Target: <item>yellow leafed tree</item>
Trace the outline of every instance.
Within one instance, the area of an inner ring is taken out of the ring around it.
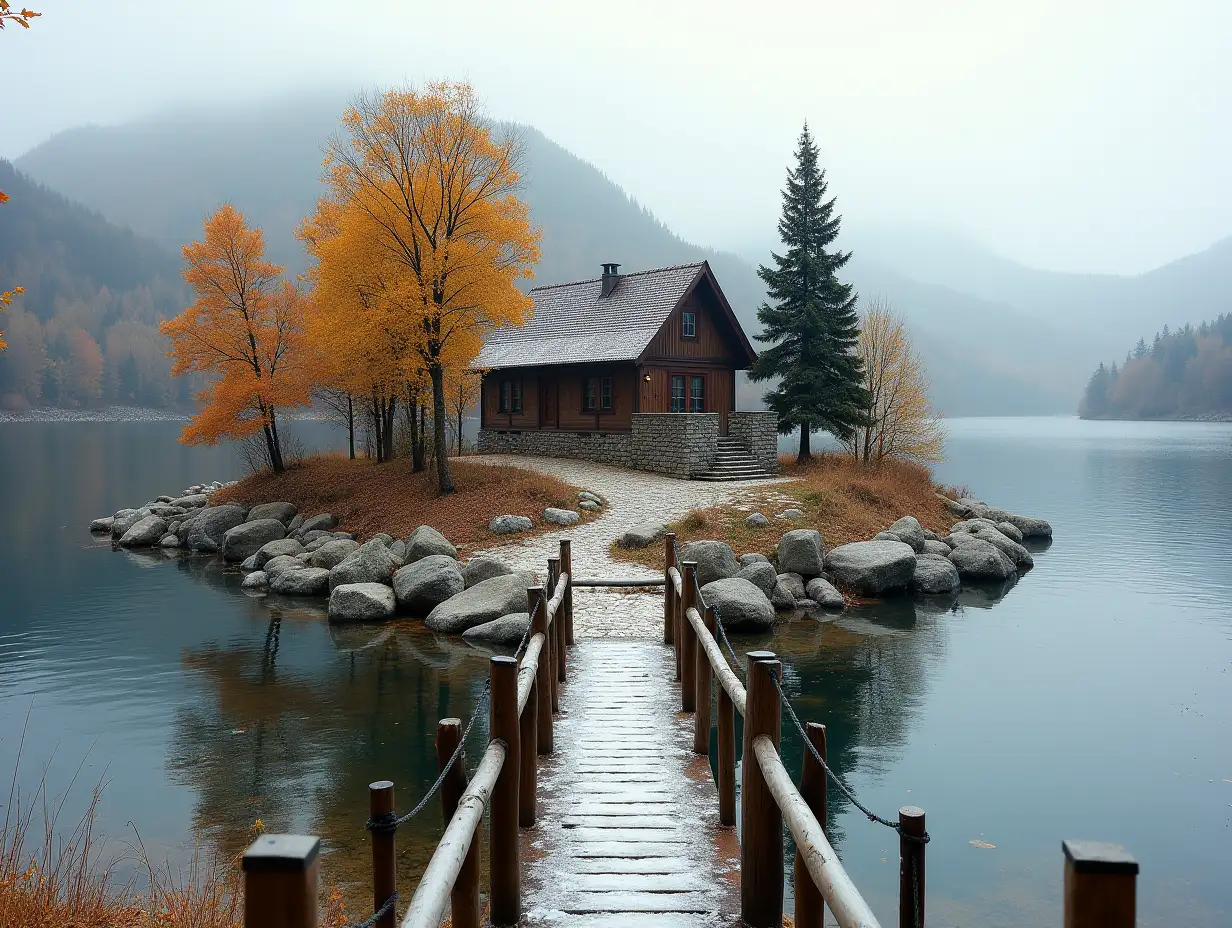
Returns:
[[[226,203],[205,221],[203,240],[184,246],[184,279],[198,296],[195,303],[178,316],[161,324],[160,330],[171,339],[172,375],[199,371],[215,378],[199,396],[204,408],[182,429],[181,442],[215,444],[220,438],[242,438],[262,433],[269,464],[276,473],[285,469],[277,413],[280,408],[307,404],[308,384],[303,362],[303,331],[307,300],[295,286],[281,279],[283,268],[265,260],[262,230],[248,228],[242,214]]]
[[[446,372],[466,368],[480,349],[485,332],[498,325],[525,323],[533,304],[515,285],[531,275],[538,253],[539,234],[530,223],[528,206],[516,197],[518,148],[513,138],[495,139],[472,88],[468,84],[434,83],[421,90],[397,89],[358,98],[342,117],[345,134],[330,141],[325,176],[341,236],[366,243],[362,253],[340,245],[338,251],[364,263],[347,273],[360,280],[360,298],[384,344],[370,347],[387,353],[390,365],[410,382],[413,365],[432,385],[433,435],[439,488],[444,494],[453,491],[446,446],[447,396]],[[319,282],[344,273],[327,265],[340,259],[329,247],[318,255]],[[318,301],[328,303],[324,285]]]
[[[868,426],[858,428],[846,445],[855,458],[867,464],[875,464],[890,456],[926,461],[941,461],[945,435],[944,426],[931,405],[928,395],[930,384],[920,358],[911,343],[904,320],[884,301],[874,298],[862,316],[858,350],[863,360],[865,387],[869,395]]]

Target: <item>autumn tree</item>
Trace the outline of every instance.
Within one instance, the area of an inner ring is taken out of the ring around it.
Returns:
[[[294,285],[281,279],[283,268],[264,259],[265,244],[261,229],[249,229],[242,214],[226,203],[204,222],[204,238],[183,247],[183,277],[198,297],[195,303],[178,316],[161,324],[160,329],[171,341],[174,376],[198,371],[214,378],[198,398],[205,406],[182,430],[181,442],[215,444],[221,438],[240,439],[261,433],[269,463],[276,474],[285,470],[277,414],[279,409],[308,403],[308,387],[301,359],[306,299]]]
[[[930,385],[920,357],[911,343],[905,320],[884,301],[874,298],[862,316],[857,352],[863,363],[863,385],[869,401],[864,410],[864,424],[857,425],[845,444],[856,459],[866,464],[876,464],[891,456],[924,461],[940,461],[946,432],[928,398]]]
[[[517,281],[530,277],[538,254],[539,233],[530,224],[528,206],[514,195],[519,185],[518,147],[513,137],[495,138],[472,87],[466,84],[434,83],[420,90],[398,89],[359,97],[342,117],[345,134],[331,139],[324,178],[334,203],[349,215],[364,216],[372,248],[361,257],[371,265],[365,279],[377,285],[364,295],[381,305],[380,314],[390,322],[388,340],[392,353],[413,352],[431,387],[433,434],[438,484],[442,494],[454,491],[447,455],[447,371],[467,367],[480,348],[484,334],[495,326],[525,323],[533,302],[516,288]]]
[[[449,388],[449,403],[454,422],[456,453],[461,456],[463,449],[463,430],[465,413],[474,406],[480,395],[482,379],[480,372],[467,369],[452,372]]]
[[[11,23],[28,30],[31,24],[31,20],[42,15],[30,9],[23,8],[18,11],[14,11],[9,0],[0,0],[0,29]],[[13,290],[0,292],[0,312],[5,307],[12,304],[12,298],[24,292],[24,288],[16,286]],[[3,337],[3,332],[0,332],[0,352],[7,347]],[[0,205],[10,198],[0,190]]]

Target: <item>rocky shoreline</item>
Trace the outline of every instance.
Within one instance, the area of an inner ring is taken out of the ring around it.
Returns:
[[[96,409],[69,409],[53,407],[38,407],[22,412],[0,411],[0,423],[27,422],[130,422],[153,421],[187,421],[189,417],[186,413],[174,410],[124,406],[110,406]]]

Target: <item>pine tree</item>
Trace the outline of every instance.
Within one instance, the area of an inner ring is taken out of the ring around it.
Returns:
[[[771,344],[755,361],[749,375],[755,382],[779,376],[779,385],[764,395],[767,405],[778,414],[779,430],[784,434],[800,428],[799,462],[811,460],[809,434],[814,428],[826,430],[846,441],[864,421],[869,398],[863,383],[862,360],[854,350],[860,334],[854,287],[839,281],[837,273],[850,259],[850,254],[831,248],[839,233],[841,217],[834,212],[835,199],[825,200],[827,185],[824,171],[819,166],[819,152],[806,123],[798,141],[795,168],[788,172],[778,230],[786,249],[785,254],[772,253],[775,268],[760,266],[759,275],[766,284],[770,301],[759,306],[758,318],[764,328],[757,340]]]

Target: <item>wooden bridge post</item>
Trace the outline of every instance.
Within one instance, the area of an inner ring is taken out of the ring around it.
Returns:
[[[565,614],[565,644],[572,647],[575,643],[573,613],[573,589],[574,571],[571,550],[571,540],[563,537],[560,541],[560,553],[561,569],[568,577],[567,588],[562,606]]]
[[[696,635],[687,618],[688,608],[698,608],[696,597],[696,562],[683,562],[683,584],[684,588],[681,604],[679,625],[680,639],[681,707],[683,712],[695,712]]]
[[[795,928],[822,928],[824,921],[824,904],[821,894],[808,871],[803,857],[797,849],[794,861],[795,887]],[[827,822],[827,784],[825,770],[805,747],[800,788],[801,795],[825,832]],[[826,729],[823,724],[808,722],[806,726],[806,733],[810,742],[823,760],[828,761]]]
[[[373,912],[378,911],[396,891],[395,829],[371,829],[373,882]],[[369,785],[369,819],[375,823],[395,813],[394,784],[390,781],[377,781]],[[392,908],[375,923],[375,928],[394,928],[396,914]]]
[[[1136,917],[1136,881],[1140,866],[1122,845],[1101,842],[1068,840],[1061,842],[1065,856],[1064,885],[1064,928],[1133,928]]]
[[[514,657],[495,656],[490,659],[491,678],[490,699],[490,733],[492,739],[502,741],[506,747],[506,756],[491,794],[490,803],[490,919],[493,926],[516,926],[521,916],[518,820],[520,757],[520,737],[517,707],[517,687],[518,661]]]
[[[559,682],[557,678],[557,643],[558,633],[563,629],[560,620],[559,608],[557,614],[551,617],[547,632],[545,643],[548,668],[547,675],[550,683],[552,712],[559,712]],[[544,591],[545,603],[551,600],[555,592],[559,575],[553,576],[553,561],[559,562],[559,558],[548,559],[547,583]]]
[[[719,801],[719,819],[721,825],[731,827],[736,825],[735,752],[735,707],[724,686],[719,686],[717,715],[718,741],[717,774]]]
[[[926,832],[924,811],[914,806],[906,806],[899,809],[900,855],[899,924],[901,928],[923,928],[925,920],[925,844],[911,838],[922,838]]]
[[[675,628],[674,607],[676,602],[674,585],[671,579],[670,572],[671,568],[676,567],[676,533],[666,533],[664,540],[665,562],[664,578],[665,582],[664,607],[664,644],[675,645]]]
[[[519,826],[526,828],[534,826],[537,816],[537,767],[538,745],[538,694],[540,681],[537,676],[532,682],[526,705],[522,711],[519,722],[520,757],[519,788]],[[541,653],[541,659],[547,656]]]
[[[695,660],[695,707],[693,752],[699,755],[707,755],[709,750],[711,711],[711,691],[712,669],[707,654],[695,638],[694,644]],[[717,641],[716,617],[712,607],[706,606],[703,613],[704,625]]]
[[[244,928],[318,928],[319,838],[311,836],[266,834],[261,836],[245,851],[242,862],[244,877]]]
[[[450,896],[453,928],[479,928],[481,921],[480,896],[480,866],[482,825],[475,830],[468,851]],[[443,782],[440,791],[444,821],[448,826],[469,783],[463,757],[459,756]],[[463,725],[459,718],[446,718],[438,723],[435,745],[439,772],[443,770],[462,739]]]
[[[748,652],[746,710],[744,726],[741,808],[741,903],[742,917],[749,928],[780,928],[783,914],[784,846],[782,814],[768,787],[752,746],[755,737],[766,735],[779,749],[781,732],[781,703],[773,681],[781,678],[781,664],[771,651]]]
[[[556,664],[557,684],[564,683],[567,677],[565,624],[562,619],[563,607],[563,602],[553,623],[553,635]],[[560,557],[549,559],[550,586],[549,590],[551,597],[555,595],[561,574],[561,562]],[[554,701],[554,709],[559,709],[558,694]],[[554,694],[559,692],[559,685],[554,688]]]
[[[555,674],[552,665],[546,607],[547,603],[543,587],[531,587],[527,589],[528,610],[531,616],[531,635],[544,634],[544,641],[538,663],[536,679],[537,698],[536,703],[538,716],[537,727],[538,754],[551,754],[554,750],[554,738],[552,712],[552,678]]]

